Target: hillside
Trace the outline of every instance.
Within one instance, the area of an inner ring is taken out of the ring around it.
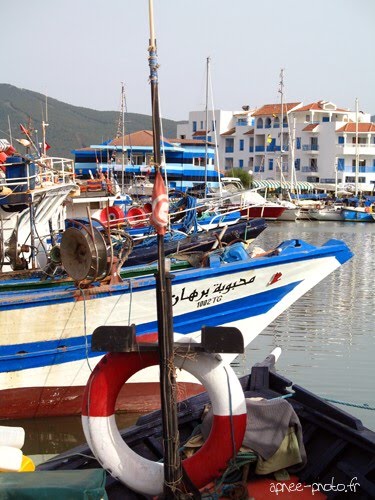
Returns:
[[[115,137],[120,113],[119,111],[99,111],[87,108],[79,107],[64,103],[55,99],[48,97],[48,116],[47,141],[51,148],[48,154],[55,156],[72,157],[71,151],[75,149],[89,146],[93,144],[98,144]],[[13,139],[25,137],[20,131],[19,124],[28,125],[31,118],[32,128],[38,130],[38,140],[41,141],[42,131],[41,125],[45,108],[45,95],[6,84],[0,84],[0,138],[9,138],[8,116],[10,121]],[[126,125],[126,132],[129,133],[140,130],[152,130],[151,116],[133,113],[127,113],[125,117]],[[171,120],[163,119],[163,129],[165,137],[176,138],[177,122]]]

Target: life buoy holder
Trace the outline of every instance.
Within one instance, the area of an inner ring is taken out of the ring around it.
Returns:
[[[125,217],[125,215],[121,208],[117,206],[114,205],[107,208],[104,208],[100,213],[99,218],[101,223],[106,226],[109,224],[111,227],[114,226],[124,223]]]
[[[133,352],[131,353],[110,353],[103,357],[90,376],[83,395],[82,424],[87,442],[100,464],[116,478],[137,492],[150,495],[158,495],[163,492],[164,472],[162,463],[151,461],[140,456],[128,447],[121,437],[115,419],[115,403],[120,390],[125,382],[139,370],[160,363],[157,352]],[[232,368],[211,354],[198,353],[192,358],[179,357],[174,360],[177,367],[182,367],[197,378],[205,387],[211,400],[213,413],[213,423],[208,439],[200,450],[182,462],[182,466],[192,482],[199,489],[208,484],[216,477],[220,476],[230,460],[240,448],[246,428],[246,408],[244,394],[240,383]]]

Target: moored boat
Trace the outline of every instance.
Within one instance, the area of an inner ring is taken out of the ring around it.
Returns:
[[[374,220],[371,207],[346,207],[342,209],[342,214],[343,220],[351,222],[374,222]]]
[[[246,429],[247,442],[253,445],[252,451],[245,447],[238,453],[232,455],[231,466],[206,488],[201,489],[200,493],[222,498],[239,493],[257,498],[268,498],[276,494],[282,498],[341,498],[336,494],[345,490],[345,498],[372,499],[375,494],[374,469],[375,465],[375,433],[362,425],[361,421],[307,390],[276,373],[274,366],[277,355],[276,351],[260,363],[255,364],[250,373],[240,379],[248,411],[248,421]],[[157,411],[140,417],[135,425],[120,432],[123,443],[137,456],[142,455],[144,466],[138,487],[147,486],[149,469],[147,464],[163,460],[162,432],[162,412]],[[210,425],[206,407],[211,403],[209,393],[205,392],[182,402],[178,406],[180,452],[183,458],[195,452],[200,468],[205,469],[205,463],[199,459],[199,447],[204,444]],[[89,447],[85,444],[69,450],[38,466],[39,480],[48,476],[49,471],[85,471],[92,468],[101,469],[101,465],[93,455]],[[109,499],[131,498],[135,500],[148,498],[146,494],[135,490],[112,476],[107,471],[105,489]],[[280,451],[278,445],[286,434],[294,436],[293,443],[289,438],[289,453]],[[267,460],[267,447],[277,451],[277,460]],[[260,408],[269,413],[267,421],[260,418]],[[278,474],[278,467],[283,469],[282,476]],[[238,471],[235,477],[228,472]],[[258,403],[252,398],[262,398]],[[223,443],[219,440],[217,447]]]
[[[344,219],[342,213],[343,205],[334,205],[336,204],[330,206],[326,206],[320,209],[315,209],[309,210],[309,215],[310,219],[314,220],[325,221],[343,221]]]
[[[91,353],[89,347],[92,332],[100,325],[118,326],[136,324],[137,339],[149,340],[155,336],[156,320],[155,278],[152,269],[134,266],[122,275],[122,282],[115,284],[95,283],[86,287],[75,287],[73,281],[45,289],[11,290],[0,293],[0,325],[3,335],[0,350],[0,418],[12,418],[74,414],[80,412],[82,393],[90,371],[102,357],[102,353]],[[202,323],[208,326],[235,326],[245,331],[245,346],[280,314],[300,297],[350,258],[352,254],[344,243],[332,240],[319,248],[299,240],[290,240],[256,258],[251,258],[241,242],[207,255],[205,267],[184,267],[174,272],[172,295],[175,338],[199,340]],[[129,400],[134,411],[149,410],[159,406],[159,387],[153,372],[137,378],[125,388],[129,393],[118,399],[118,409],[129,409]],[[189,380],[181,389],[195,393],[197,389]],[[141,396],[143,389],[147,390],[148,397]],[[85,260],[89,268],[93,261]]]

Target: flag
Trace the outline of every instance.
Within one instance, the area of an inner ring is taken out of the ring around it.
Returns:
[[[152,213],[150,221],[156,230],[159,235],[165,235],[168,222],[168,216],[169,206],[168,199],[164,182],[159,170],[156,173],[155,180],[152,193]]]
[[[25,147],[29,147],[31,144],[31,142],[26,139],[22,139],[24,138],[20,139],[15,139],[17,142]]]
[[[49,145],[49,144],[45,142],[44,145],[44,150],[47,151],[52,147]]]
[[[268,134],[267,139],[267,143],[271,143],[272,142],[272,138],[271,134]]]
[[[29,135],[29,131],[21,124],[20,125],[20,129],[22,132],[23,133],[26,135]]]

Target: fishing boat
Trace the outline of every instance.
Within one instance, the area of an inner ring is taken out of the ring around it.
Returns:
[[[12,287],[0,293],[0,327],[3,334],[0,349],[0,418],[10,418],[75,414],[80,412],[82,393],[90,371],[102,357],[103,353],[91,353],[89,347],[92,333],[100,325],[136,325],[137,339],[149,340],[155,337],[156,328],[155,269],[149,266],[134,266],[121,273],[122,281],[111,284],[105,279],[84,287],[81,274],[73,276],[73,280],[48,288],[30,287],[26,290]],[[173,313],[175,338],[199,339],[202,324],[209,326],[235,326],[245,331],[245,346],[280,314],[300,297],[350,258],[352,253],[343,242],[331,240],[319,248],[301,240],[288,240],[254,258],[246,251],[242,242],[209,253],[198,268],[185,265],[173,272]],[[90,271],[92,278],[108,269],[107,254],[104,259],[103,248],[95,232],[96,248],[88,231],[82,230],[77,239],[69,241],[73,252],[68,255],[73,272]],[[136,412],[143,406],[146,411],[159,405],[158,384],[153,373],[127,385],[128,394],[118,400],[118,409],[129,408],[129,400]],[[187,396],[190,389],[196,390],[190,382],[181,388]],[[146,388],[148,397],[141,396]],[[74,283],[79,281],[83,283],[77,287]]]
[[[0,222],[1,226],[0,239],[0,268],[18,270],[43,266],[47,262],[46,239],[53,240],[52,227],[58,230],[63,227],[65,215],[65,208],[64,203],[68,196],[76,193],[77,187],[74,181],[74,169],[72,160],[54,157],[23,155],[14,150],[3,162],[2,167],[5,171],[0,179]]]
[[[232,454],[229,466],[223,469],[218,477],[199,490],[203,498],[212,494],[216,498],[248,498],[270,498],[277,494],[278,498],[340,498],[341,492],[345,492],[345,498],[373,499],[375,495],[374,469],[375,465],[375,433],[364,426],[361,421],[276,372],[274,364],[281,352],[277,349],[263,361],[254,365],[250,373],[240,379],[247,407],[246,439],[240,452]],[[134,488],[107,473],[101,485],[110,500],[125,498],[137,500],[148,498],[146,491],[155,463],[162,467],[163,455],[161,410],[140,417],[134,426],[119,431],[115,428],[113,435],[123,443],[124,454],[117,459],[124,463],[133,452],[141,472],[133,476]],[[207,441],[210,418],[206,414],[212,402],[209,393],[204,392],[178,404],[179,440],[181,459],[195,455],[198,466],[205,471],[206,465],[201,449]],[[81,489],[85,484],[85,473],[103,473],[102,465],[88,446],[84,444],[69,450],[37,466],[37,474],[34,481],[43,481],[51,471],[59,472],[63,481],[69,483],[78,471],[82,474]],[[295,454],[282,453],[278,447],[286,433],[293,429],[299,435],[290,446],[289,451],[294,449]],[[213,447],[209,462],[225,444],[225,435]],[[265,411],[269,410],[267,422],[259,418],[260,408]],[[273,460],[265,458],[276,449],[277,453]],[[301,445],[296,442],[303,443],[304,452],[301,458]]]

